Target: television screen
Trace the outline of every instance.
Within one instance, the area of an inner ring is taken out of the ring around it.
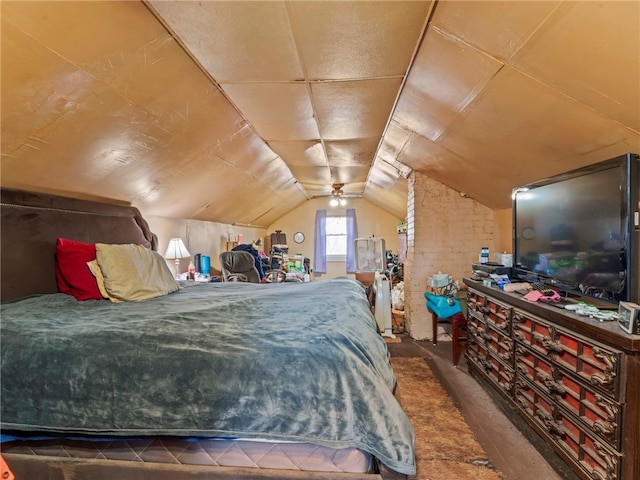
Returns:
[[[528,188],[522,188],[514,190],[514,260],[518,272],[531,280],[541,281],[559,289],[612,302],[627,300],[629,268],[628,258],[629,252],[629,177],[625,161],[603,162],[602,166],[587,168],[532,184]]]

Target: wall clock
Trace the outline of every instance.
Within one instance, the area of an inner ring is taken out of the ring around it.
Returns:
[[[529,240],[533,239],[535,236],[535,230],[529,226],[522,231],[522,238]]]
[[[304,234],[301,232],[296,232],[293,236],[294,241],[299,244],[303,242],[304,242],[305,238]]]

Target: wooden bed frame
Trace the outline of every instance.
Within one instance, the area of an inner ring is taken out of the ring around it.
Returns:
[[[130,205],[104,203],[3,188],[0,193],[1,221],[0,266],[1,292],[0,300],[3,302],[36,294],[57,293],[54,258],[56,239],[60,237],[91,243],[138,243],[157,250],[157,239],[138,210]],[[340,479],[363,480],[387,479],[392,480],[407,479],[406,475],[390,470],[377,461],[378,474],[362,474],[274,469],[266,469],[118,461],[114,460],[56,457],[51,456],[1,453],[18,480],[45,478],[51,480],[104,480],[116,478],[120,480],[174,480],[178,478],[201,479],[308,479],[325,480]]]

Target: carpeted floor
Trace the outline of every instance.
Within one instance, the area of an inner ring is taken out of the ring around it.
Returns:
[[[416,436],[416,451],[417,475],[410,479],[421,480],[501,480],[501,476],[492,465],[460,413],[438,381],[423,358],[411,357],[398,357],[390,359],[398,381],[397,397],[412,422]]]

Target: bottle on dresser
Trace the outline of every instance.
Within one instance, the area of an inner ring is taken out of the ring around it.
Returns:
[[[489,262],[489,248],[487,247],[482,247],[479,256],[479,263],[480,263],[484,264]]]

